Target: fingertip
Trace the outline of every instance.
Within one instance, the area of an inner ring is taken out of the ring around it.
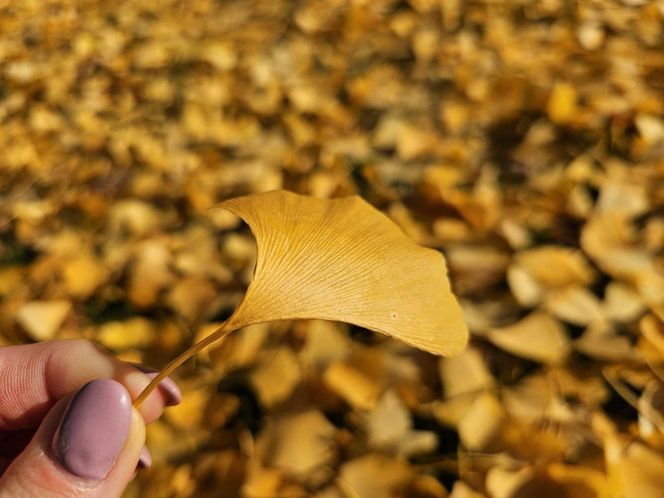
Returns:
[[[132,407],[130,394],[123,385],[113,379],[98,379],[90,382],[77,392],[70,403],[54,436],[52,448],[61,465],[72,474],[85,479],[96,480],[104,479],[115,463],[126,442],[132,421]]]
[[[42,498],[67,496],[112,498],[121,496],[128,483],[134,477],[144,447],[146,430],[143,415],[132,406],[130,396],[124,387],[113,379],[91,381],[75,394],[61,399],[46,416],[30,443],[7,469],[0,479],[0,496],[38,496]]]

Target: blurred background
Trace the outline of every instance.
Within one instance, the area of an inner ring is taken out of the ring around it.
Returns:
[[[662,498],[664,478],[664,2],[639,0],[369,0],[283,1],[163,0],[132,2],[1,0],[0,5],[0,345],[82,336],[98,342],[120,357],[159,368],[230,315],[252,277],[255,239],[235,217],[209,208],[232,196],[283,188],[324,198],[358,194],[392,218],[416,242],[444,252],[473,337],[466,352],[443,360],[356,327],[317,321],[262,325],[239,331],[176,371],[185,399],[148,430],[154,465],[129,487],[126,497],[511,498]]]

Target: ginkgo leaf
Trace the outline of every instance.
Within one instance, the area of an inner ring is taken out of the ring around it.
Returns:
[[[457,354],[464,346],[467,333],[460,309],[449,287],[444,259],[440,253],[416,245],[384,215],[358,197],[324,200],[281,191],[276,191],[228,200],[219,206],[237,215],[249,225],[257,240],[258,255],[254,277],[243,301],[229,321],[229,327],[236,328],[263,321],[314,318],[347,322],[389,335],[429,352],[445,355]]]
[[[197,351],[234,330],[256,323],[288,319],[320,319],[346,322],[388,335],[431,353],[450,356],[460,352],[466,344],[468,332],[460,308],[450,288],[444,259],[438,251],[418,246],[383,214],[358,197],[324,200],[283,191],[273,191],[225,201],[218,206],[235,214],[248,224],[256,239],[258,251],[254,276],[242,302],[221,328],[183,354],[162,372],[176,367]]]

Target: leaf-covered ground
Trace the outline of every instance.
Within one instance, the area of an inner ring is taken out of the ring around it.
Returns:
[[[176,372],[185,399],[149,429],[149,444],[155,463],[127,490],[127,497],[155,497],[482,498],[662,498],[664,490],[664,5],[660,0],[494,1],[433,0],[223,1],[211,0],[130,2],[0,1],[0,345],[78,336],[96,340],[124,359],[160,367],[231,314],[252,276],[255,241],[237,218],[208,208],[232,196],[281,188],[328,198],[357,193],[392,217],[414,241],[444,252],[473,337],[469,348],[457,358],[442,360],[364,330],[326,322],[279,323],[245,328]]]

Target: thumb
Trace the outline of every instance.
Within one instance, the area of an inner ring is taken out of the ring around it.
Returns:
[[[122,384],[110,379],[102,379],[89,382],[74,395],[62,399],[50,410],[29,444],[7,469],[0,480],[0,498],[37,496],[46,498],[67,496],[86,497],[120,497],[136,470],[145,442],[145,426],[142,416],[133,408],[131,397]]]

